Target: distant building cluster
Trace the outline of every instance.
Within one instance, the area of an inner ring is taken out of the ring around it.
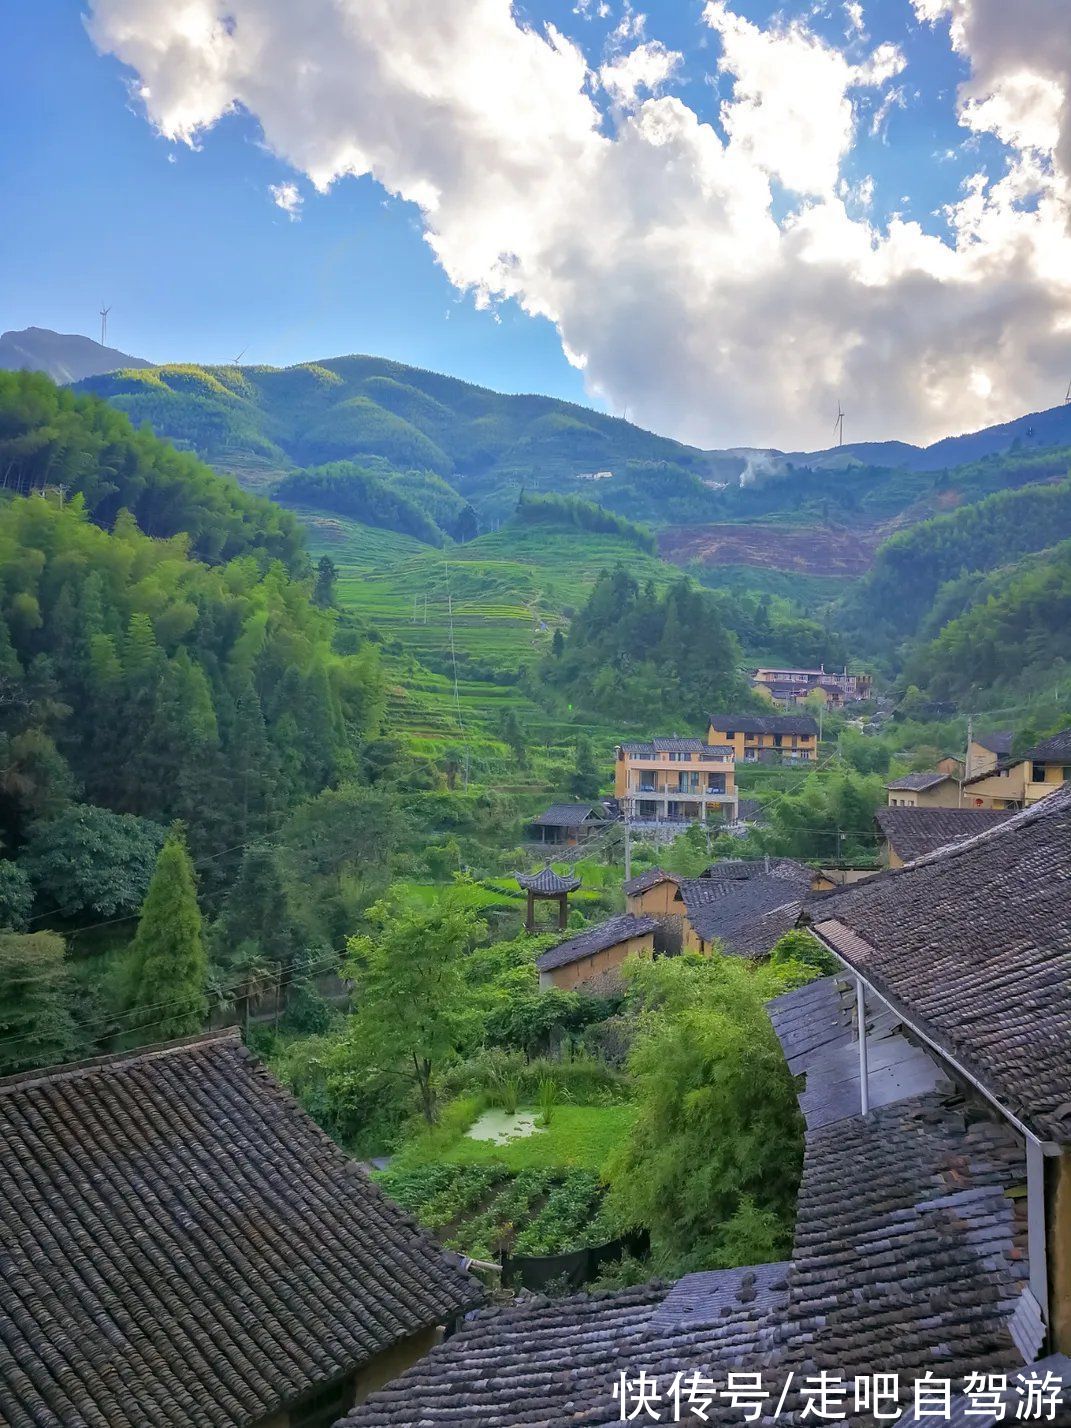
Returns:
[[[843,671],[828,671],[822,666],[816,669],[794,668],[758,668],[751,675],[751,686],[755,692],[784,707],[789,707],[800,703],[812,696],[823,701],[828,708],[841,709],[847,704],[869,700],[873,691],[872,675],[862,673],[849,673],[846,667]]]

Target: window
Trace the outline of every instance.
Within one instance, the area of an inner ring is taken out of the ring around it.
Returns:
[[[291,1410],[290,1419],[291,1428],[330,1428],[353,1404],[353,1383],[348,1381],[334,1385],[313,1396]]]
[[[1061,777],[1064,782],[1071,781],[1071,766],[1063,766],[1061,770]]]
[[[1045,763],[1038,761],[1032,761],[1031,780],[1034,782],[1045,782]]]

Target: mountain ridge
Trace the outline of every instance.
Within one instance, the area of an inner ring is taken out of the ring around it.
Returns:
[[[153,366],[150,361],[102,345],[93,339],[77,334],[62,334],[49,329],[32,326],[21,330],[10,330],[0,334],[0,370],[22,370],[41,371],[59,383],[68,384],[124,368],[139,369]]]

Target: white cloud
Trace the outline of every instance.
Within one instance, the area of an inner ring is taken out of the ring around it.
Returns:
[[[1066,190],[1038,142],[995,183],[980,175],[949,205],[947,242],[898,217],[879,228],[867,216],[864,191],[839,188],[858,125],[861,92],[882,92],[903,64],[898,51],[883,45],[857,65],[798,23],[760,28],[713,0],[705,15],[721,46],[723,136],[673,94],[639,95],[673,78],[649,42],[608,63],[613,112],[605,116],[584,54],[555,29],[520,24],[507,0],[284,0],[91,0],[90,30],[97,44],[136,70],[146,112],[163,135],[192,144],[235,106],[256,115],[269,148],[322,191],[349,175],[372,175],[389,193],[417,205],[427,243],[453,284],[486,307],[506,298],[556,323],[564,350],[612,411],[628,407],[633,420],[702,444],[811,445],[828,437],[826,415],[839,395],[859,436],[925,439],[1007,417],[1051,399],[1065,367],[1071,318],[1071,247]],[[1013,73],[1065,85],[1049,53],[1033,69],[1026,59],[1028,24],[1000,43],[988,37],[1005,0],[914,0],[921,18],[952,16],[954,42],[972,63],[964,120],[1048,140],[1040,91],[1012,87]],[[1019,0],[1012,8],[1057,13],[1065,1]],[[1003,42],[1016,50],[1011,69],[997,60]],[[630,39],[636,40],[639,16],[629,8]],[[970,33],[984,10],[978,49]],[[1065,105],[1056,152],[1067,139]]]
[[[599,71],[600,82],[615,101],[626,106],[634,104],[641,89],[652,95],[665,84],[679,65],[683,57],[679,52],[669,51],[660,42],[652,41],[644,43],[604,64]]]
[[[851,31],[861,37],[865,37],[865,24],[863,7],[859,0],[844,0],[843,7]]]
[[[276,206],[282,210],[293,220],[297,220],[300,216],[301,209],[303,202],[303,197],[295,184],[291,182],[269,185],[269,191]]]

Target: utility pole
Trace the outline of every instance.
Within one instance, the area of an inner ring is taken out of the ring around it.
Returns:
[[[963,793],[965,781],[972,777],[972,761],[971,752],[973,741],[973,715],[969,714],[967,725],[967,739],[964,764],[964,775],[959,781],[959,794],[958,805],[961,809],[963,805]]]
[[[631,849],[630,820],[626,802],[625,825],[625,882],[629,881],[631,877]]]

